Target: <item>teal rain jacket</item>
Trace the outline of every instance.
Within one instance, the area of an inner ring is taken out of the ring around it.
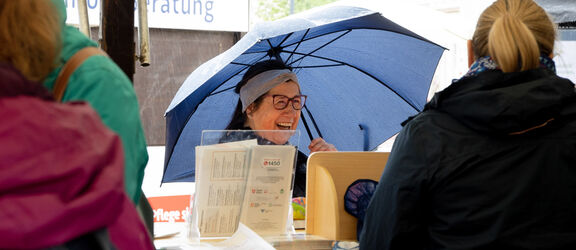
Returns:
[[[103,56],[92,56],[76,69],[69,79],[68,85],[63,97],[62,101],[83,100],[89,102],[99,114],[104,123],[121,137],[125,156],[125,188],[128,195],[136,204],[141,194],[141,187],[148,158],[146,143],[139,112],[137,97],[130,80],[123,72],[110,58]],[[60,58],[61,66],[80,49],[90,46],[97,47],[96,43],[84,35],[76,28],[65,24],[67,16],[64,0],[52,0],[59,11],[63,28],[63,46]],[[45,87],[52,90],[61,67],[59,67],[48,76],[44,83]]]

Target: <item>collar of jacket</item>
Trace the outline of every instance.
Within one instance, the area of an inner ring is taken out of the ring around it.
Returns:
[[[565,110],[574,110],[576,103],[576,95],[573,82],[557,76],[551,71],[546,69],[536,69],[527,71],[508,73],[504,73],[498,70],[486,71],[472,77],[465,77],[455,82],[444,90],[436,94],[430,102],[425,106],[424,111],[435,110],[448,114],[473,130],[484,133],[505,135],[530,129],[545,123],[551,119],[558,121],[564,116],[568,115]]]
[[[52,101],[53,99],[51,93],[43,87],[40,83],[32,82],[27,79],[15,68],[12,65],[0,63],[0,98],[5,98],[21,96],[25,96],[36,97],[48,101]]]

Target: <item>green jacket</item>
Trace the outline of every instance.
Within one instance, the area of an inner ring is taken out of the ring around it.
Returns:
[[[141,187],[148,158],[145,138],[140,118],[138,100],[130,80],[112,60],[104,56],[92,56],[76,69],[69,79],[68,84],[62,100],[67,101],[81,100],[89,102],[99,114],[104,123],[121,137],[125,154],[125,167],[124,176],[126,193],[136,204],[141,194]],[[80,49],[90,46],[97,47],[96,43],[84,35],[76,28],[66,25],[66,8],[63,0],[51,0],[57,7],[62,18],[63,31],[63,46],[60,59],[62,65]],[[45,87],[52,90],[56,79],[61,67],[59,67],[48,76],[44,83]]]

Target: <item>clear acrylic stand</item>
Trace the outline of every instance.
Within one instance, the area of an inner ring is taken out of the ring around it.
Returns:
[[[254,131],[250,130],[211,130],[203,131],[201,145],[195,148],[196,158],[196,192],[191,200],[192,210],[190,214],[187,237],[190,242],[198,242],[202,239],[209,239],[228,238],[237,230],[240,222],[261,235],[288,235],[294,232],[292,225],[292,207],[291,202],[296,162],[297,148],[300,136],[299,131],[269,130]]]

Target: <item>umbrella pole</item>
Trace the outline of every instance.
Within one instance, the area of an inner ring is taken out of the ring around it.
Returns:
[[[78,1],[79,21],[79,30],[85,35],[89,38],[91,38],[90,28],[89,23],[88,13],[86,0],[80,0]]]
[[[304,116],[302,115],[301,114],[301,118],[304,125],[306,129],[306,131],[309,137],[310,141],[314,140],[313,139],[313,137],[311,133],[310,129]]]
[[[314,127],[315,128],[318,135],[323,138],[323,136],[319,129],[317,124],[314,118],[310,112],[308,108],[305,108],[305,110],[310,118]]]

